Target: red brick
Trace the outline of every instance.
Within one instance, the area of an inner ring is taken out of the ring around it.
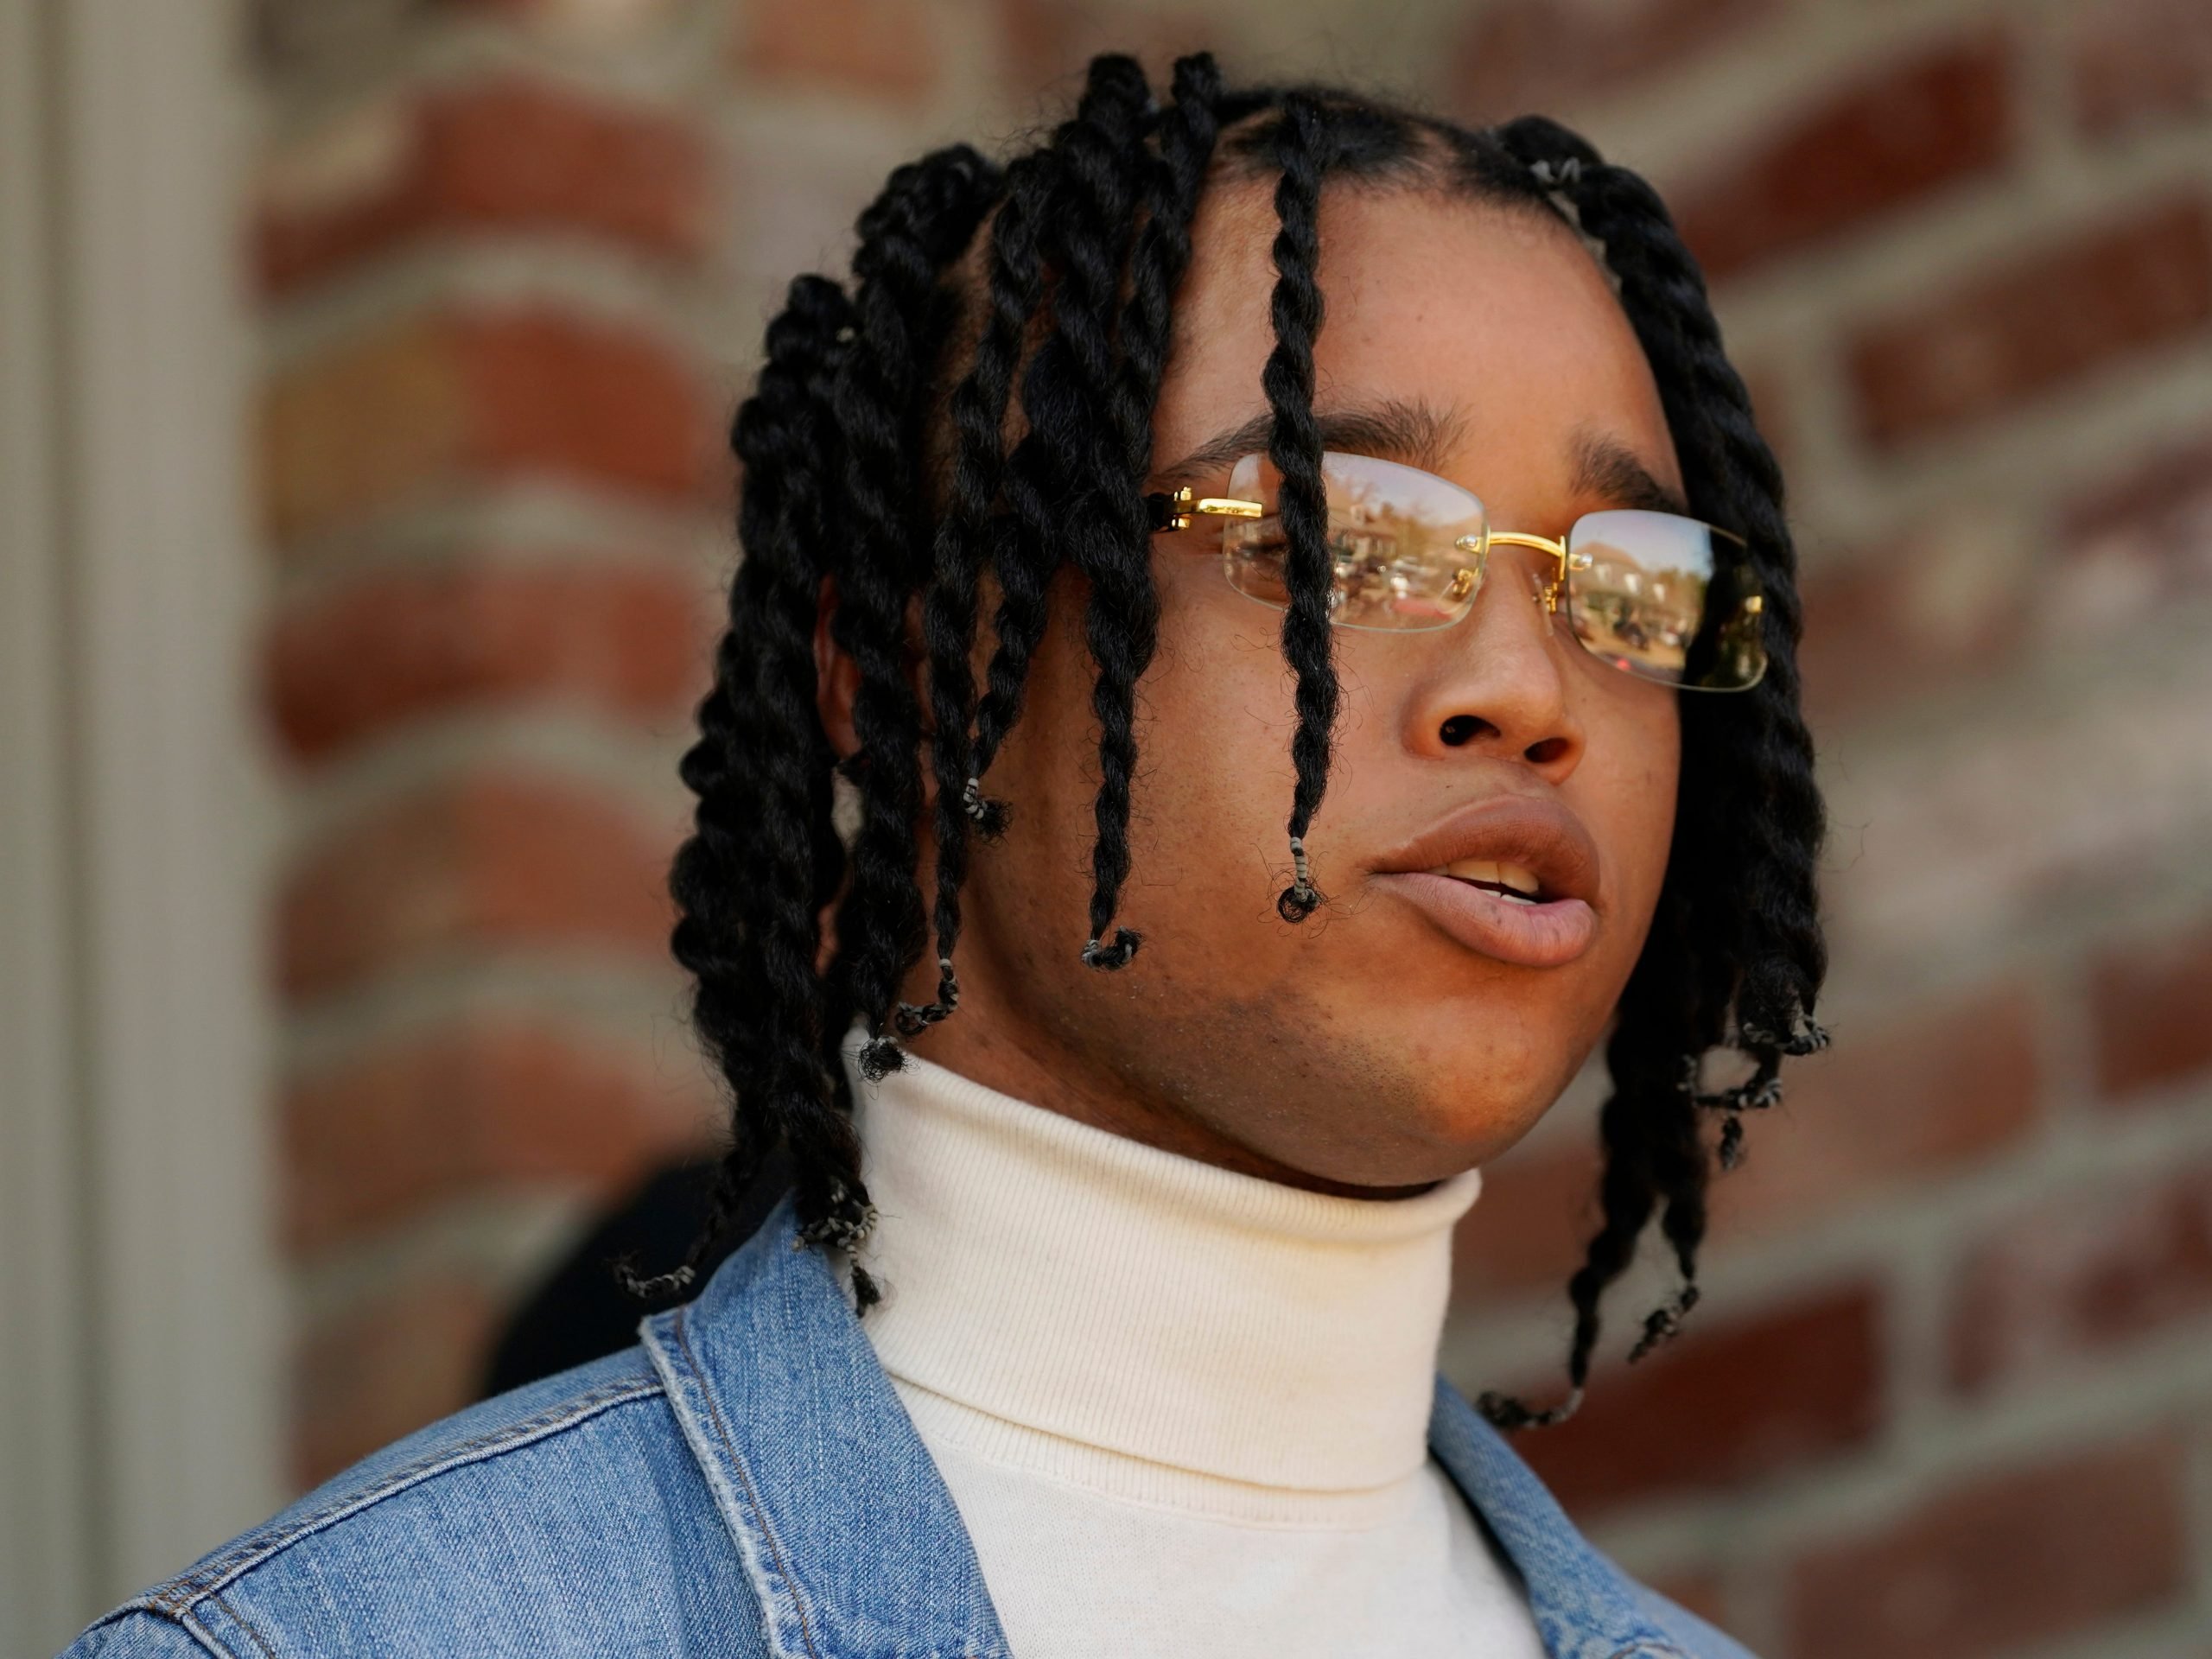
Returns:
[[[1955,1384],[1969,1393],[2044,1369],[2053,1358],[2107,1349],[2212,1310],[2212,1165],[2094,1192],[2065,1193],[2013,1216],[1973,1250],[1960,1273],[1951,1331],[1952,1375]]]
[[[2065,550],[2070,557],[2106,537],[2124,536],[2150,543],[2162,559],[2177,563],[2212,556],[2212,430],[2132,464],[2120,476],[2103,481],[2071,499],[2061,516]]]
[[[368,575],[286,610],[272,627],[267,651],[268,700],[276,725],[294,757],[315,761],[424,715],[455,709],[559,702],[639,721],[674,715],[697,696],[709,678],[710,595],[701,583],[660,569],[582,566],[564,569],[493,568],[397,570]]]
[[[1990,1475],[1929,1499],[1876,1530],[1813,1552],[1795,1565],[1788,1586],[1792,1659],[1977,1659],[2048,1642],[2182,1592],[2187,1577],[2181,1448],[2163,1436]]]
[[[2071,41],[2073,92],[2077,118],[2083,131],[2102,138],[2158,124],[2212,106],[2212,10],[2197,0],[2101,0],[2079,10]]]
[[[395,64],[439,57],[439,38],[447,16],[483,16],[528,29],[542,41],[578,56],[634,42],[684,8],[683,0],[380,0],[373,4],[348,0],[253,0],[240,10],[261,69],[287,85],[313,89],[357,83],[366,75],[390,75]],[[514,56],[512,44],[502,41],[496,49]]]
[[[272,538],[281,543],[448,493],[465,482],[545,476],[692,500],[704,499],[726,470],[716,458],[709,404],[693,368],[663,341],[631,329],[547,310],[420,317],[334,350],[277,376],[265,394],[262,422],[264,512]]]
[[[1746,1123],[1746,1156],[1738,1169],[1716,1177],[1710,1197],[1717,1238],[1742,1244],[1796,1229],[1917,1181],[1925,1183],[1974,1168],[2024,1138],[2038,1122],[2043,1068],[2038,1032],[2043,1021],[2032,991],[2001,982],[1866,1030],[1837,1025],[1829,1049],[1783,1062],[1783,1102]]]
[[[256,231],[264,289],[283,293],[392,247],[435,234],[486,231],[575,232],[661,255],[690,257],[703,251],[715,218],[715,184],[707,148],[688,124],[658,112],[598,105],[570,91],[510,80],[436,90],[404,109],[363,111],[320,139],[329,157],[310,151],[272,169]],[[378,123],[391,124],[390,134],[371,130]]]
[[[1860,431],[1877,448],[1893,448],[1912,439],[1982,422],[2113,365],[2200,332],[2212,318],[2212,213],[2202,197],[2186,195],[2158,201],[2072,231],[2065,240],[2048,244],[1866,328],[1849,347],[1848,369]]]
[[[2121,1100],[2202,1071],[2212,1064],[2212,925],[2201,925],[2158,938],[2112,945],[2091,965],[2090,988],[2097,1087],[2107,1098]]]
[[[1784,254],[1812,248],[1929,199],[1950,186],[2000,171],[2013,153],[2013,96],[2005,42],[1996,35],[1980,34],[1941,43],[1874,68],[1829,92],[1789,99],[1782,123],[1769,136],[1746,143],[1733,140],[1707,173],[1673,192],[1682,234],[1710,278],[1726,278]]]
[[[2212,433],[2158,453],[2085,492],[2061,510],[2056,535],[2062,559],[2038,591],[2041,629],[2047,638],[2074,646],[2118,633],[2171,606],[2212,591]]]
[[[1001,77],[1019,105],[1027,107],[1035,99],[1077,92],[1089,60],[1101,52],[1120,52],[1137,58],[1163,97],[1172,83],[1173,61],[1179,56],[1200,50],[1225,51],[1217,19],[1183,11],[1135,9],[1108,0],[995,0],[995,38],[1001,54]]]
[[[298,1488],[311,1487],[382,1446],[467,1404],[477,1394],[483,1362],[493,1337],[497,1311],[483,1286],[449,1276],[424,1281],[390,1293],[311,1333],[302,1344],[295,1363],[292,1440],[293,1477]]]
[[[1694,1314],[1684,1334],[1636,1365],[1601,1367],[1578,1414],[1560,1427],[1524,1433],[1516,1446],[1568,1509],[1583,1515],[1626,1500],[1696,1491],[1738,1488],[1816,1462],[1869,1440],[1883,1419],[1881,1304],[1872,1285],[1855,1283],[1811,1294],[1806,1300],[1730,1323]],[[1624,1350],[1645,1311],[1616,1297],[1610,1335]],[[1549,1398],[1557,1382],[1540,1377],[1533,1385],[1537,1398]]]
[[[672,912],[663,882],[676,838],[640,822],[634,813],[582,785],[486,774],[443,782],[402,799],[331,836],[289,873],[281,900],[277,954],[283,988],[296,1001],[329,992],[405,963],[471,950],[571,948],[658,963],[665,959]]]
[[[503,1019],[447,1028],[353,1059],[292,1086],[284,1103],[286,1242],[292,1252],[308,1256],[465,1193],[505,1187],[559,1185],[607,1200],[640,1179],[657,1163],[702,1141],[710,1105],[704,1084],[689,1096],[639,1065],[543,1027]]]
[[[1471,119],[1486,124],[1536,110],[1565,111],[1586,106],[1595,99],[1681,70],[1702,54],[1778,13],[1778,0],[1630,0],[1626,4],[1586,0],[1509,0],[1476,11],[1453,50],[1452,103]]]
[[[1586,1242],[1601,1222],[1597,1199],[1600,1166],[1594,1141],[1532,1151],[1517,1149],[1484,1169],[1482,1192],[1455,1234],[1452,1287],[1454,1305],[1477,1309],[1503,1296],[1559,1292],[1582,1260]]]
[[[714,482],[712,420],[692,365],[681,359],[666,344],[630,330],[550,312],[461,315],[451,324],[456,354],[465,373],[474,423],[469,461],[491,474],[552,474],[669,495],[702,495]]]
[[[1746,1158],[1736,1171],[1714,1173],[1710,1191],[1712,1251],[1745,1249],[1905,1186],[1967,1170],[2022,1138],[2037,1123],[2042,1072],[2035,998],[2024,988],[2001,984],[1872,1028],[1839,1028],[1829,1049],[1783,1063],[1783,1103],[1747,1121]],[[1559,1290],[1581,1262],[1585,1243],[1600,1220],[1595,1200],[1600,1168],[1594,1145],[1510,1155],[1485,1171],[1484,1191],[1459,1230],[1454,1272],[1455,1302],[1476,1308],[1501,1296]],[[1718,1056],[1708,1061],[1708,1088],[1738,1076],[1744,1063]]]
[[[1810,567],[1801,579],[1806,630],[1799,651],[1807,717],[1815,730],[1887,710],[1996,667],[2019,648],[2038,609],[2044,570],[2036,556],[2037,539],[2003,507],[1962,501],[1922,517],[1873,544]]]
[[[1722,1583],[1715,1573],[1699,1572],[1662,1576],[1650,1580],[1651,1588],[1716,1628],[1733,1633],[1733,1622]]]
[[[678,0],[443,0],[443,3],[457,10],[472,10],[501,16],[533,27],[567,43],[603,47],[640,35],[666,18],[677,7]]]
[[[772,0],[745,7],[734,57],[741,72],[765,82],[863,96],[894,105],[911,105],[923,102],[937,85],[942,70],[933,16],[925,0]]]
[[[279,541],[316,531],[381,507],[397,506],[448,478],[467,449],[469,415],[462,376],[448,332],[434,321],[420,321],[360,339],[273,378],[264,395],[260,428],[263,515],[272,538]]]

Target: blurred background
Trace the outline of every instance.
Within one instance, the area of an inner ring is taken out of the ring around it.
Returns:
[[[1612,1363],[1575,1422],[1521,1443],[1601,1545],[1772,1659],[2212,1656],[2212,14],[2205,0],[0,0],[0,1649],[39,1652],[326,1474],[473,1396],[499,1321],[606,1205],[712,1133],[715,1091],[686,1032],[661,875],[687,818],[677,774],[734,550],[723,430],[782,284],[800,269],[842,269],[853,218],[893,164],[954,137],[995,146],[1058,118],[1091,51],[1214,49],[1235,77],[1334,73],[1478,121],[1545,110],[1656,179],[1712,276],[1726,335],[1789,474],[1805,575],[1809,709],[1831,806],[1829,1052],[1789,1067],[1787,1103],[1751,1123],[1747,1165],[1719,1182],[1707,1297],[1681,1340],[1631,1371]],[[1491,1178],[1467,1225],[1446,1363],[1462,1385],[1553,1389],[1569,1324],[1561,1288],[1592,1217],[1593,1071]],[[1616,1357],[1662,1281],[1655,1270],[1611,1302]]]

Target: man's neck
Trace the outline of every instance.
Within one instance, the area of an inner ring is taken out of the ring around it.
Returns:
[[[1470,1170],[1416,1197],[1387,1205],[1317,1193],[1186,1157],[1037,1106],[916,1055],[877,1084],[855,1079],[864,1173],[880,1217],[861,1256],[887,1293],[863,1322],[893,1378],[1008,1427],[996,1432],[1047,1450],[1064,1475],[1113,1457],[1178,1469],[1192,1479],[1224,1479],[1313,1492],[1370,1490],[1408,1477],[1422,1464],[1455,1224],[1479,1192],[1479,1173]]]

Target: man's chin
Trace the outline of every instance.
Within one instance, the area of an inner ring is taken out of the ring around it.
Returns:
[[[1270,1178],[1318,1192],[1379,1199],[1412,1196],[1500,1156],[1524,1135],[1534,1118],[1509,1113],[1498,1119],[1469,1115],[1467,1100],[1439,1103],[1433,1115],[1402,1109],[1371,1116],[1364,1121],[1365,1135],[1350,1145],[1336,1134],[1324,1131],[1295,1146],[1281,1146],[1257,1154]]]

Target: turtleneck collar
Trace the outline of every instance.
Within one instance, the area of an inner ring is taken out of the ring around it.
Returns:
[[[1479,1194],[1480,1172],[1471,1169],[1408,1199],[1369,1200],[1313,1193],[1153,1148],[995,1091],[915,1055],[876,1084],[859,1078],[851,1040],[846,1046],[868,1186],[880,1218],[860,1257],[883,1284],[886,1297],[861,1322],[887,1372],[896,1380],[1003,1422],[1168,1468],[1313,1494],[1372,1489],[1407,1478],[1425,1463],[1439,1341],[1448,1294],[1452,1230]]]

